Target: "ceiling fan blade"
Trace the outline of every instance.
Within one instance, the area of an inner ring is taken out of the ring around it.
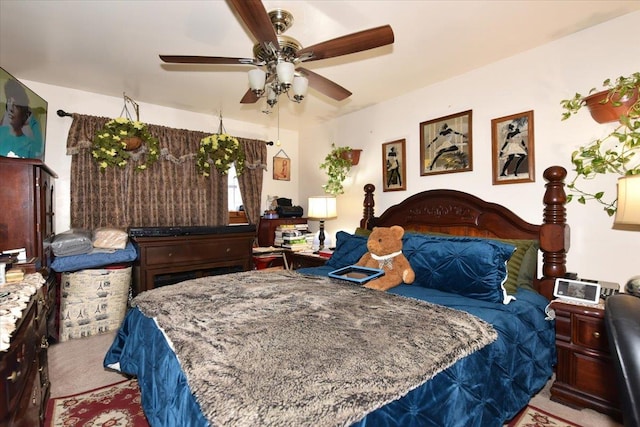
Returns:
[[[250,58],[239,58],[221,57],[199,56],[177,55],[159,55],[160,59],[165,62],[170,63],[202,64],[212,64],[227,65],[241,64],[250,65],[254,64],[254,59]]]
[[[253,35],[257,41],[263,43],[272,42],[275,47],[278,47],[279,45],[276,33],[268,14],[261,0],[229,0],[230,4],[240,17],[249,30]]]
[[[311,56],[303,61],[312,61],[336,57],[363,51],[394,43],[394,34],[390,25],[385,25],[344,36],[304,48],[297,52],[297,56],[302,57],[306,54]]]
[[[336,100],[341,101],[349,97],[352,93],[336,83],[322,76],[304,68],[297,68],[297,71],[303,74],[308,80],[310,86],[322,93]]]
[[[243,97],[240,102],[242,104],[250,104],[255,103],[258,101],[259,97],[250,89],[249,88]]]

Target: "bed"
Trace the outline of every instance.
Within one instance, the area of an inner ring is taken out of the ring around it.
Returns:
[[[551,377],[556,358],[554,324],[545,313],[556,277],[564,275],[569,229],[566,223],[564,183],[565,169],[555,166],[545,170],[546,187],[543,199],[543,221],[538,226],[524,221],[507,208],[455,190],[432,190],[419,193],[375,216],[374,185],[366,184],[362,218],[356,233],[338,232],[335,253],[325,266],[288,272],[250,272],[196,279],[138,294],[105,358],[104,365],[138,377],[146,417],[153,426],[219,425],[482,426],[500,426],[517,414]],[[366,249],[366,233],[374,226],[402,225],[406,230],[402,249],[416,272],[416,282],[379,292],[328,278],[328,272],[354,262]]]

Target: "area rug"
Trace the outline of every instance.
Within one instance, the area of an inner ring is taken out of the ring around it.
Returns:
[[[95,427],[99,426],[120,427],[150,427],[142,410],[137,380],[129,380],[123,382],[74,395],[50,399],[48,403],[47,414],[45,425],[49,427],[74,426]]]
[[[532,406],[528,406],[523,410],[506,426],[511,427],[582,427],[577,424],[571,422],[555,416],[538,408]]]

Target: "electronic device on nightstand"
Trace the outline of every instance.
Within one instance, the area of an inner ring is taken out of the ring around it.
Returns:
[[[553,295],[559,299],[590,304],[597,304],[601,298],[605,298],[619,292],[619,284],[615,283],[588,279],[580,279],[576,276],[572,276],[576,278],[556,278]]]

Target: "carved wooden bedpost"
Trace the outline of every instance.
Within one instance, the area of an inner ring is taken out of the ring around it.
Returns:
[[[552,299],[553,288],[556,277],[562,277],[566,272],[566,257],[570,244],[570,231],[569,226],[566,222],[566,210],[565,206],[567,199],[564,189],[564,182],[567,172],[563,167],[553,166],[546,169],[543,175],[547,182],[543,200],[544,206],[543,222],[540,233],[540,245],[543,255],[542,279],[539,292],[549,299]]]
[[[374,217],[374,209],[375,203],[373,194],[375,190],[375,186],[372,184],[366,184],[364,187],[365,195],[363,203],[363,217],[360,222],[360,228],[367,228],[368,224],[368,221]]]

